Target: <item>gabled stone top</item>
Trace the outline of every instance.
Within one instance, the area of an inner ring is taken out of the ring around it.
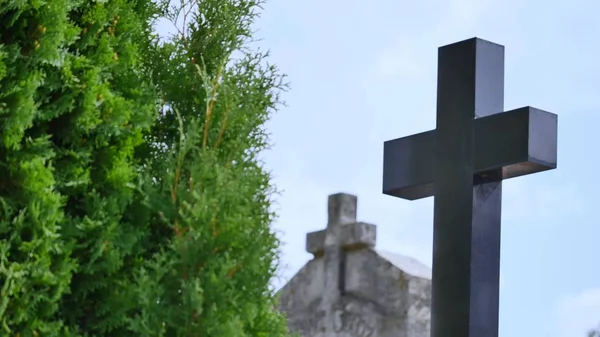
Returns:
[[[303,337],[339,337],[360,336],[364,337],[389,336],[428,337],[429,333],[431,269],[413,258],[376,249],[376,225],[357,221],[357,196],[339,192],[328,197],[328,220],[326,229],[306,234],[306,250],[314,255],[314,259],[308,262],[281,290],[280,309],[287,313],[290,331],[297,332]]]
[[[431,280],[432,274],[431,268],[417,260],[411,257],[378,249],[373,249],[377,254],[407,274],[417,277],[425,279]]]

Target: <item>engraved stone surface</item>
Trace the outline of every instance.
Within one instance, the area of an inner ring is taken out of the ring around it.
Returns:
[[[307,234],[306,250],[315,256],[280,290],[280,309],[287,314],[290,331],[299,333],[303,337],[429,337],[431,286],[431,270],[414,258],[375,249],[376,239],[376,225],[356,221],[357,198],[352,195],[341,193],[329,196],[327,229]]]

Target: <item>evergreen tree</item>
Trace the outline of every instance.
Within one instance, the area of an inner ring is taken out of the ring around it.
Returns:
[[[0,0],[0,268],[0,335],[43,336],[286,336],[284,317],[275,311],[274,294],[269,285],[277,266],[278,241],[270,226],[274,216],[270,208],[274,188],[257,155],[269,144],[263,125],[279,104],[278,93],[285,88],[278,70],[266,63],[267,54],[248,48],[261,0],[198,0],[184,3],[179,36],[161,44],[151,29],[158,8],[149,0],[117,0],[89,1],[67,0]],[[181,8],[170,8],[165,0],[160,13],[177,22]]]
[[[96,336],[130,336],[126,315],[137,306],[127,295],[131,292],[129,280],[137,269],[136,260],[145,251],[143,240],[147,235],[147,227],[135,217],[139,205],[135,201],[140,198],[136,193],[138,182],[138,165],[134,158],[134,149],[144,143],[143,133],[156,121],[156,105],[155,90],[142,74],[144,43],[149,31],[154,8],[150,0],[109,0],[105,1],[84,1],[74,10],[70,11],[69,18],[79,29],[80,37],[69,49],[73,51],[72,71],[77,77],[76,85],[85,87],[72,92],[73,110],[57,118],[51,126],[54,143],[63,150],[60,163],[66,167],[55,173],[64,184],[58,188],[67,197],[63,235],[72,241],[72,257],[77,263],[78,267],[72,278],[69,294],[62,297],[60,315],[74,332]],[[62,97],[67,93],[63,88]]]
[[[116,334],[128,325],[123,315],[133,304],[124,302],[121,293],[129,292],[126,281],[134,273],[137,241],[145,235],[145,228],[136,222],[131,211],[137,172],[133,158],[134,148],[144,141],[142,134],[155,120],[155,91],[141,76],[140,49],[148,31],[153,8],[150,1],[110,0],[106,1],[42,0],[20,1],[0,1],[0,176],[0,201],[2,212],[0,219],[0,309],[1,335],[44,336],[61,336],[82,334],[106,336]]]
[[[61,225],[65,218],[63,210],[65,199],[56,189],[57,182],[54,176],[54,166],[57,154],[49,134],[37,129],[61,112],[56,110],[65,106],[60,104],[54,109],[44,113],[38,107],[51,98],[42,87],[55,88],[60,85],[51,79],[56,70],[64,61],[65,54],[61,49],[67,41],[75,39],[76,31],[67,23],[68,3],[64,0],[56,0],[53,5],[45,6],[40,2],[14,1],[0,1],[0,8],[0,232],[0,335],[7,335],[19,332],[25,335],[31,335],[36,332],[46,335],[57,336],[63,328],[60,322],[54,319],[61,297],[68,288],[72,271],[76,266],[69,256],[69,245],[61,235]]]
[[[165,43],[155,42],[154,48],[148,55],[148,69],[164,101],[159,121],[147,136],[146,148],[139,151],[139,156],[146,159],[143,168],[152,184],[145,187],[149,209],[157,212],[148,214],[153,234],[147,247],[154,254],[137,276],[138,297],[135,301],[145,306],[131,322],[137,336],[154,336],[158,330],[165,336],[257,336],[274,337],[287,335],[284,317],[275,310],[274,292],[269,285],[277,267],[278,241],[271,226],[274,215],[270,208],[274,187],[258,156],[269,144],[263,124],[280,105],[279,94],[285,88],[278,70],[266,62],[267,54],[251,48],[252,25],[262,2],[254,0],[203,0],[187,2],[180,8],[163,7],[164,15],[179,26],[179,34]]]

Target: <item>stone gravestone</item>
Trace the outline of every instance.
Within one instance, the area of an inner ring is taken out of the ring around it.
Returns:
[[[376,239],[376,225],[356,221],[357,207],[357,196],[342,193],[329,196],[328,205],[328,221],[326,229],[307,234],[306,250],[315,256],[280,290],[280,309],[287,314],[289,327],[292,332],[297,332],[303,337],[429,337],[430,297],[431,269],[412,258],[375,249]]]
[[[438,54],[437,125],[435,130],[386,142],[384,148],[383,193],[410,200],[434,196],[434,221],[431,332],[432,337],[498,337],[498,325],[502,180],[557,168],[557,115],[530,107],[504,112],[504,46],[474,38],[439,48]]]

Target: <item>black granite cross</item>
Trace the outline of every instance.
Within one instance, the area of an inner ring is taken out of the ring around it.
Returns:
[[[498,332],[501,201],[501,180],[556,168],[557,156],[557,115],[529,107],[503,112],[504,88],[504,46],[474,38],[439,48],[438,54],[437,125],[435,130],[384,142],[383,194],[411,200],[434,196],[434,219],[431,337],[497,337]]]

